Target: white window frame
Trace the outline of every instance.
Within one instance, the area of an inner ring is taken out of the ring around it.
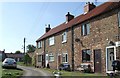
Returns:
[[[83,24],[81,28],[81,32],[82,30],[81,34],[84,36],[88,35],[89,33],[90,35],[90,23],[86,23],[88,24]]]
[[[53,53],[50,53],[49,55],[49,62],[53,62],[54,60],[54,56]],[[53,58],[52,61],[50,58]]]
[[[54,36],[53,36],[49,38],[49,46],[54,45],[55,44],[55,40]]]
[[[42,55],[38,55],[38,62],[42,62]]]
[[[68,42],[67,41],[67,32],[65,32],[67,31],[63,32],[62,37],[62,43]]]
[[[64,63],[68,63],[68,58],[68,53],[63,53],[62,58],[62,61]],[[64,60],[63,58],[65,58]],[[67,59],[66,61],[66,59],[66,57]],[[66,56],[67,54],[67,57]]]
[[[108,50],[107,49],[112,48],[114,48],[114,60],[116,60],[116,46],[110,46],[106,47],[106,72],[106,73],[110,73],[114,71],[109,71],[108,68],[108,61],[107,56],[108,58]]]
[[[38,48],[42,48],[42,41],[39,41],[38,44]]]
[[[120,10],[118,13],[118,27],[120,27]]]
[[[92,53],[90,49],[83,49],[82,52],[82,62],[90,62],[91,60],[91,53]],[[85,59],[87,58],[86,56],[84,60],[83,55],[83,53],[85,53],[85,57],[87,53],[88,54],[90,55],[90,59],[89,57],[90,60]]]

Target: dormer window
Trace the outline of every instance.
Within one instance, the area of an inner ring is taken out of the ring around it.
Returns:
[[[38,48],[41,48],[42,46],[42,41],[39,41],[38,44]]]
[[[62,43],[66,42],[67,40],[67,32],[65,31],[62,35]]]

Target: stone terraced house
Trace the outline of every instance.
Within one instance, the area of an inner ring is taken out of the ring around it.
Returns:
[[[50,68],[57,69],[58,69],[58,66],[62,63],[69,63],[72,70],[76,70],[79,65],[84,64],[90,64],[92,67],[94,72],[97,73],[102,73],[109,72],[113,69],[111,65],[113,60],[118,59],[120,59],[120,2],[107,2],[97,6],[92,3],[90,3],[88,2],[84,7],[84,14],[78,15],[80,16],[75,17],[68,12],[68,13],[66,16],[66,21],[52,29],[50,28],[50,24],[46,29],[46,33],[39,38],[36,42],[37,46],[36,53],[36,66],[42,67],[46,67],[49,62]]]

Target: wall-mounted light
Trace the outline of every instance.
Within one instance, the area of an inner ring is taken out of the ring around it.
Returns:
[[[80,42],[80,39],[78,38],[75,39],[76,42]]]
[[[75,41],[80,43],[82,47],[86,47],[83,45],[83,43],[79,38],[75,38]]]

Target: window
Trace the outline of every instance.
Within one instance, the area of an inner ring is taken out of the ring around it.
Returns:
[[[54,45],[54,37],[50,37],[49,40],[49,45]]]
[[[62,35],[62,43],[66,42],[67,40],[67,32],[64,32]]]
[[[38,55],[38,62],[42,62],[42,55]]]
[[[49,60],[50,62],[54,61],[54,56],[51,52],[49,55]]]
[[[90,34],[90,24],[83,24],[81,28],[82,34],[84,36]]]
[[[91,50],[87,49],[86,50],[82,50],[82,62],[90,62],[90,60]]]
[[[42,41],[38,42],[38,48],[41,48],[42,46]]]
[[[120,28],[120,10],[118,13],[118,25]]]
[[[62,60],[63,63],[67,63],[68,61],[68,54],[67,53],[63,53]]]

